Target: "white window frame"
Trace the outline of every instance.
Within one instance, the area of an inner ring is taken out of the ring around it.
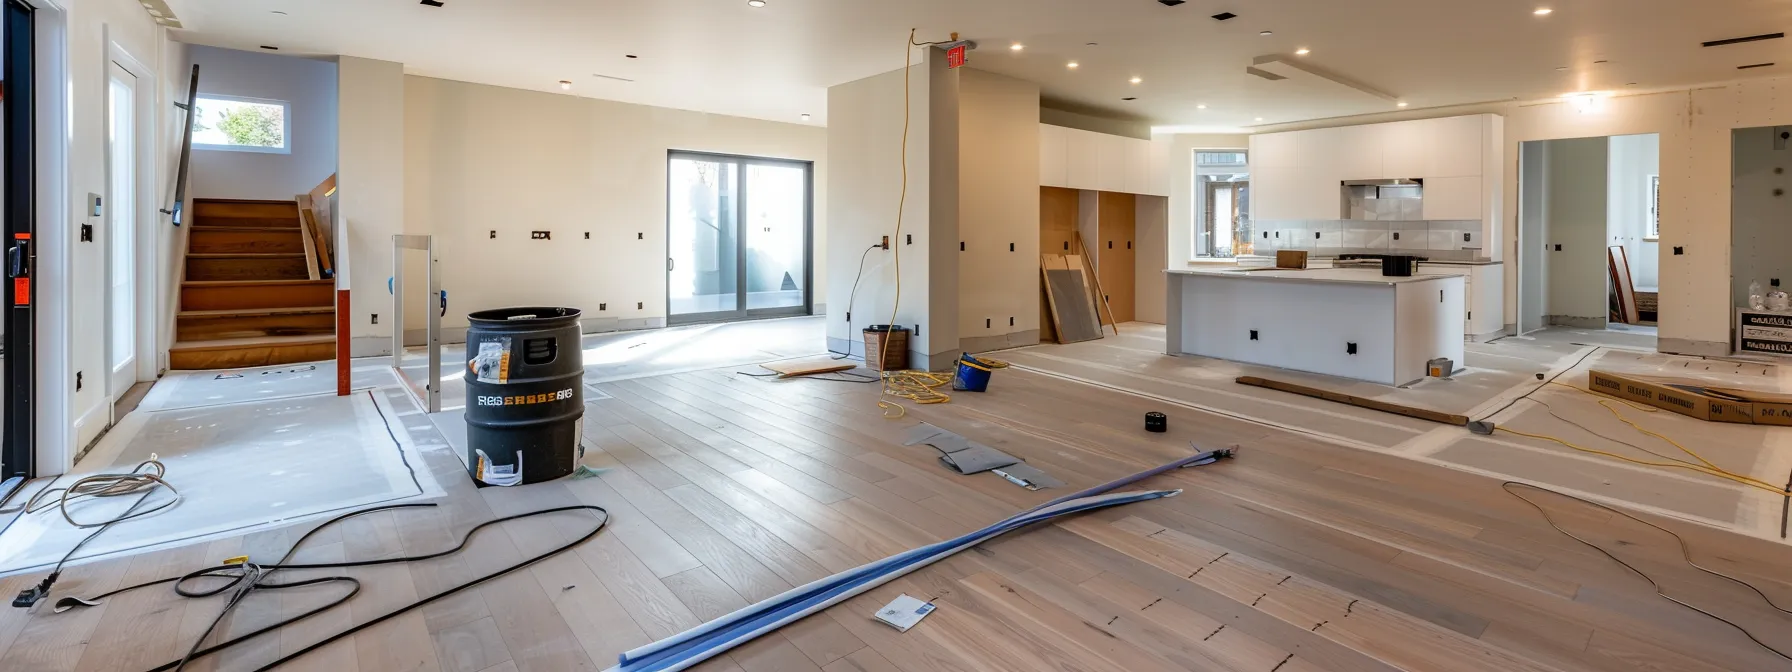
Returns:
[[[1242,165],[1245,174],[1250,175],[1250,153],[1248,148],[1206,148],[1196,147],[1189,153],[1191,202],[1192,206],[1190,246],[1189,250],[1191,263],[1236,263],[1238,254],[1235,250],[1233,255],[1224,257],[1209,254],[1203,255],[1200,251],[1202,212],[1206,206],[1204,193],[1199,180],[1202,175],[1199,154],[1206,153],[1238,154],[1244,157],[1244,162],[1240,164],[1217,164],[1221,165]]]
[[[292,132],[292,106],[289,101],[217,94],[202,93],[197,96],[200,101],[213,100],[275,106],[282,108],[282,129],[283,147],[263,147],[248,145],[210,144],[194,141],[193,148],[200,150],[245,152],[275,154],[291,154],[293,141]]]
[[[1644,241],[1659,242],[1660,206],[1659,191],[1660,175],[1647,175],[1646,180],[1645,193],[1648,199],[1647,206],[1647,219],[1645,223]]]

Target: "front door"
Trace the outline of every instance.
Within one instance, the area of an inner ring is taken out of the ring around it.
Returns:
[[[668,322],[674,324],[809,314],[811,309],[812,163],[684,152],[671,153],[668,166],[668,243],[667,270]]]

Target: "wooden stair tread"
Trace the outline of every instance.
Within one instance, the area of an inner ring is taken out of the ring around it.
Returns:
[[[183,318],[233,317],[242,317],[272,315],[292,315],[326,313],[335,313],[335,306],[323,305],[321,306],[265,308],[233,309],[211,310],[192,310],[180,311],[177,316]]]
[[[327,344],[333,344],[337,338],[332,334],[323,334],[319,335],[267,336],[246,338],[188,341],[178,342],[173,345],[172,350],[183,351],[223,350],[240,348],[278,346],[293,346]]]
[[[305,253],[269,253],[247,252],[211,252],[207,253],[189,253],[187,258],[255,258],[262,259],[299,258],[305,257]]]
[[[258,286],[293,285],[334,285],[335,279],[321,279],[317,280],[301,279],[278,279],[276,280],[185,280],[181,282],[185,286]]]
[[[299,228],[282,226],[278,227],[225,226],[207,226],[194,224],[190,229],[195,233],[233,232],[231,233],[246,232],[279,233],[297,233]]]

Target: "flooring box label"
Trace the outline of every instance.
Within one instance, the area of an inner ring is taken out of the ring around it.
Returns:
[[[1736,334],[1737,340],[1736,349],[1742,352],[1792,355],[1792,315],[1781,313],[1769,313],[1739,310],[1737,319]]]
[[[1632,376],[1594,370],[1589,373],[1589,389],[1595,392],[1640,403],[1711,422],[1792,426],[1792,396],[1767,392],[1729,388],[1706,387],[1690,381]]]

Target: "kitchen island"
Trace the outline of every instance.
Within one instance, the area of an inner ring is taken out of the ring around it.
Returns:
[[[1171,355],[1194,355],[1356,379],[1390,385],[1404,385],[1424,378],[1431,359],[1448,358],[1460,369],[1464,355],[1465,279],[1459,275],[1388,277],[1373,269],[1345,269],[1167,270],[1166,352]]]

